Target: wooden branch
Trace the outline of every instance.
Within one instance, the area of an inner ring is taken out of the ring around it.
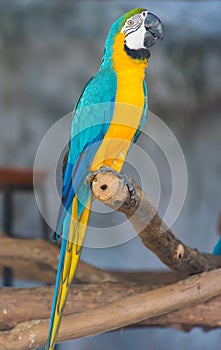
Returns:
[[[146,286],[142,287],[138,286],[138,291],[123,288],[120,292],[120,299],[111,299],[109,304],[103,303],[106,295],[110,297],[108,285],[105,290],[104,294],[100,293],[100,286],[92,292],[91,302],[87,311],[79,312],[69,315],[63,316],[58,341],[68,340],[109,331],[134,324],[152,319],[154,325],[157,318],[179,309],[195,306],[194,305],[208,301],[217,296],[221,296],[221,269],[204,273],[198,276],[194,276],[184,281],[151,291],[144,291]],[[49,320],[34,320],[21,323],[9,331],[0,332],[0,350],[8,350],[13,348],[17,350],[33,349],[44,344],[47,336]],[[73,302],[73,309],[76,310],[77,304],[76,300],[81,300],[85,304],[85,293],[89,295],[93,288],[92,286],[88,289],[81,289],[81,293],[76,294],[72,291],[70,295],[72,296],[67,305],[66,313],[70,311]],[[39,307],[46,296],[38,289]],[[2,313],[6,318],[10,308],[9,295],[8,304],[8,309],[3,306]],[[21,301],[24,297],[22,289],[20,297],[18,290],[16,294]],[[53,292],[49,286],[40,290],[49,290],[51,294]],[[99,308],[94,309],[101,298],[101,303]],[[45,304],[49,310],[48,299],[46,298]],[[191,321],[192,312],[189,316],[189,321]],[[216,325],[221,325],[218,319]],[[131,296],[130,292],[137,294]],[[210,308],[211,314],[215,312]],[[215,314],[220,314],[217,310]],[[47,314],[42,310],[45,316]],[[12,289],[9,293],[13,293]],[[39,296],[42,295],[42,300]]]
[[[6,266],[12,269],[15,277],[34,281],[38,281],[54,285],[56,274],[60,247],[54,243],[47,242],[39,239],[10,238],[0,234],[0,266]],[[102,283],[105,281],[120,282],[128,282],[154,284],[163,285],[175,282],[179,280],[183,279],[188,275],[180,273],[176,273],[168,271],[160,272],[159,271],[153,272],[126,272],[106,271],[92,266],[82,261],[80,261],[77,271],[75,281],[81,283],[91,283],[95,284]]]
[[[42,286],[44,287],[26,288],[0,288],[0,310],[3,310],[0,314],[0,331],[10,330],[18,324],[29,321],[50,318],[51,304],[54,286]],[[137,295],[139,298],[139,294],[148,291],[153,290],[158,288],[158,286],[152,286],[145,284],[134,285],[131,283],[118,283],[109,282],[99,285],[76,285],[71,288],[67,302],[64,311],[64,315],[68,315],[80,313],[99,308],[127,297]],[[215,328],[221,326],[220,318],[221,308],[221,295],[204,303],[171,312],[165,315],[148,319],[138,324],[138,326],[154,326],[186,328],[197,326],[208,328]]]
[[[0,330],[8,330],[23,322],[41,319],[46,319],[50,317],[51,305],[54,286],[41,286],[43,287],[27,288],[12,288],[14,289],[4,288],[0,288],[0,310],[4,310],[0,314]],[[134,285],[130,283],[124,284],[109,282],[107,282],[100,285],[74,285],[70,290],[67,302],[64,311],[64,315],[68,315],[87,311],[93,309],[102,307],[110,303],[115,302],[126,297],[134,295],[153,289],[153,287],[144,284],[140,285]]]
[[[34,281],[36,280],[41,281],[47,283],[54,283],[56,275],[58,258],[59,256],[59,247],[54,244],[38,239],[33,240],[29,239],[17,238],[10,238],[1,234],[0,239],[0,265],[9,267],[9,268],[13,269],[13,273],[16,278],[20,278]]]
[[[133,181],[136,192],[137,200],[135,207],[130,197],[127,186],[115,174],[108,172],[98,172],[92,183],[93,196],[114,209],[116,209],[125,214],[129,220],[145,246],[158,256],[160,260],[170,268],[176,271],[183,272],[190,275],[216,268],[221,267],[221,257],[206,253],[201,253],[195,249],[191,249],[174,236],[171,229],[166,226],[159,216],[156,209],[147,196],[137,184]]]

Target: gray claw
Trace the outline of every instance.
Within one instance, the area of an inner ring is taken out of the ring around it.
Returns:
[[[130,196],[130,203],[129,201],[128,206],[130,206],[134,207],[136,204],[137,199],[136,195],[136,191],[134,186],[131,180],[126,174],[122,173],[118,173],[118,177],[124,181],[124,183],[128,188],[128,189]],[[127,202],[126,205],[127,207]]]
[[[92,171],[94,172],[90,172],[86,177],[85,180],[85,184],[89,185],[87,186],[91,186],[91,185],[94,179],[98,173],[98,171]]]

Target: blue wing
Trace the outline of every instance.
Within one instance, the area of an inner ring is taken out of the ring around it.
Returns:
[[[70,208],[74,196],[77,190],[78,191],[79,203],[78,207],[79,215],[82,208],[87,199],[83,182],[88,172],[92,160],[110,124],[113,114],[113,103],[115,100],[117,85],[117,80],[115,72],[111,69],[103,69],[98,72],[87,84],[77,104],[73,114],[72,129],[71,138],[69,146],[69,151],[64,172],[62,195],[62,203],[56,233],[56,239],[61,234],[64,219]],[[81,190],[79,190],[81,185]]]

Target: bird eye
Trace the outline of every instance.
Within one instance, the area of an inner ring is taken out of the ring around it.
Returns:
[[[127,24],[130,26],[134,25],[134,21],[132,20],[128,20]]]

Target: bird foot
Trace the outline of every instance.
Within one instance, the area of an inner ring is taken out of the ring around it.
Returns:
[[[133,207],[136,205],[137,198],[136,195],[136,191],[134,186],[131,180],[125,173],[119,172],[110,167],[105,166],[101,166],[98,170],[91,172],[86,176],[85,182],[89,185],[91,185],[91,184],[99,172],[100,173],[104,173],[108,172],[119,178],[123,183],[123,185],[126,185],[128,189],[130,196],[130,203],[128,203],[128,206]]]

